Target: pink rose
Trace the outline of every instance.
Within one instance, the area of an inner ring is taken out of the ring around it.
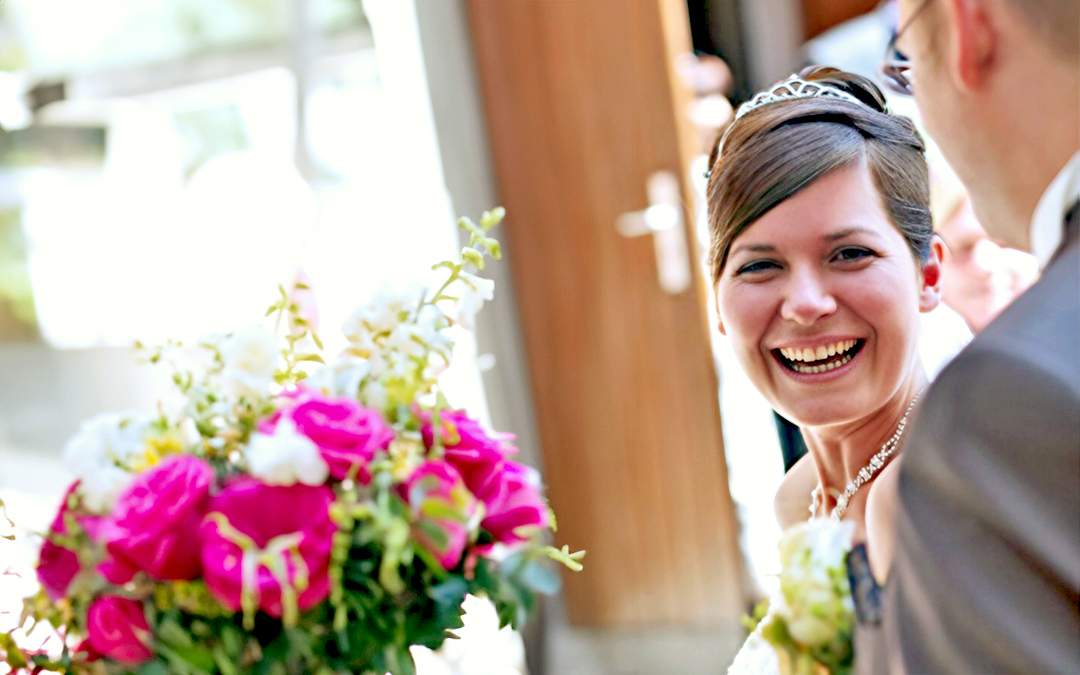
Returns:
[[[511,461],[506,461],[501,479],[502,485],[502,499],[490,507],[480,526],[492,535],[496,542],[508,545],[526,540],[529,534],[528,530],[546,528],[550,525],[548,509],[540,491],[539,478],[534,469]]]
[[[46,538],[41,548],[37,568],[37,577],[51,599],[58,600],[66,596],[70,584],[81,569],[77,553]],[[66,519],[69,509],[69,501],[80,483],[76,480],[66,491],[59,510],[51,524],[49,535],[68,535]]]
[[[95,599],[88,608],[87,621],[88,639],[93,652],[122,663],[133,665],[139,664],[152,658],[150,629],[141,603],[135,600],[113,595],[106,595]]]
[[[203,460],[186,455],[169,458],[136,478],[119,499],[112,515],[103,525],[101,532],[111,559],[105,561],[99,569],[111,583],[126,583],[138,571],[144,571],[157,580],[185,580],[197,577],[200,570],[199,554],[191,539],[207,510],[210,488],[214,479],[214,469]]]
[[[502,480],[503,464],[507,456],[517,452],[509,442],[513,436],[501,434],[489,434],[479,423],[472,419],[463,411],[443,411],[441,415],[443,430],[441,436],[445,450],[444,459],[457,469],[469,490],[489,508],[505,499],[505,486]],[[424,413],[422,428],[423,439],[426,447],[430,449],[434,443],[433,427],[430,415]]]
[[[267,565],[268,558],[282,567],[289,584],[298,591],[298,609],[305,610],[321,602],[329,593],[329,564],[332,539],[336,529],[329,514],[334,495],[329,487],[298,484],[287,486],[270,486],[250,478],[241,478],[231,484],[211,500],[209,513],[200,528],[202,568],[205,580],[211,592],[223,603],[234,611],[242,609],[241,597],[244,590],[243,563],[245,555],[258,557],[248,591],[257,597],[259,607],[271,616],[281,617],[284,612],[281,586]],[[219,520],[227,519],[228,527],[223,527]],[[297,565],[297,553],[303,565]]]
[[[353,470],[361,483],[366,484],[371,480],[368,466],[378,451],[385,450],[394,438],[394,433],[378,412],[362,407],[356,401],[345,398],[328,399],[308,390],[302,390],[292,398],[294,403],[261,424],[259,430],[266,434],[271,434],[282,416],[287,416],[295,425],[298,431],[315,443],[328,466],[332,477],[343,481]]]
[[[454,569],[458,565],[468,539],[467,523],[476,509],[475,500],[467,490],[460,475],[452,465],[445,461],[433,460],[425,463],[415,470],[406,482],[398,488],[403,498],[410,506],[416,519],[414,529],[417,538],[421,545],[436,557],[442,567],[447,570]]]

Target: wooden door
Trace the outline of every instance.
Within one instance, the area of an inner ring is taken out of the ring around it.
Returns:
[[[880,0],[802,0],[804,31],[805,38],[809,39],[840,23],[870,11],[876,7]]]
[[[695,138],[684,115],[689,98],[676,77],[675,57],[690,50],[684,0],[467,0],[501,203],[509,211],[505,227],[528,360],[549,494],[560,519],[558,542],[588,549],[586,572],[565,575],[570,620],[581,625],[720,624],[735,619],[742,610],[741,568],[721,437],[716,374],[709,344],[701,274],[696,264],[689,288],[675,295],[659,287],[656,250],[649,237],[625,238],[615,230],[620,215],[647,207],[646,184],[656,172],[674,172],[683,195]]]

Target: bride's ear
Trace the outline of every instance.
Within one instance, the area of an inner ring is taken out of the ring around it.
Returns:
[[[943,240],[936,234],[932,237],[928,259],[922,265],[920,271],[920,283],[919,308],[921,312],[928,312],[936,308],[941,301],[942,295],[941,289],[943,272],[942,263],[946,254]]]
[[[718,290],[714,287],[713,299],[717,320],[717,327],[721,335],[726,336],[726,328],[720,314],[720,307],[719,303]]]

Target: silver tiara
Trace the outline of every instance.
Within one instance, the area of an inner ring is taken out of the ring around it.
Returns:
[[[864,102],[852,95],[834,86],[817,82],[805,81],[797,75],[793,75],[788,78],[774,85],[769,89],[758,93],[750,100],[740,106],[735,115],[735,120],[739,119],[755,109],[774,103],[790,100],[824,97],[844,100],[862,106],[867,106]]]
[[[847,101],[865,107],[869,107],[866,103],[854,96],[834,86],[818,82],[806,81],[794,73],[788,78],[777,83],[767,90],[758,93],[753,98],[739,106],[733,120],[737,120],[756,109],[774,103],[791,100],[825,97]],[[717,155],[722,154],[723,147],[727,137],[734,125],[732,124],[725,130],[718,143],[719,147]],[[709,167],[705,173],[706,182],[710,179],[713,167]],[[882,112],[889,113],[887,105]]]

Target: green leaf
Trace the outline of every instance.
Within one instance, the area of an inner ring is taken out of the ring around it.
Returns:
[[[157,627],[156,633],[159,640],[171,646],[180,647],[191,647],[193,644],[190,634],[173,618],[165,618]]]
[[[321,355],[314,353],[306,353],[308,354],[303,354],[296,357],[296,362],[314,362],[326,365],[325,362]]]
[[[170,675],[168,668],[159,660],[153,660],[143,664],[134,672],[138,675]]]

